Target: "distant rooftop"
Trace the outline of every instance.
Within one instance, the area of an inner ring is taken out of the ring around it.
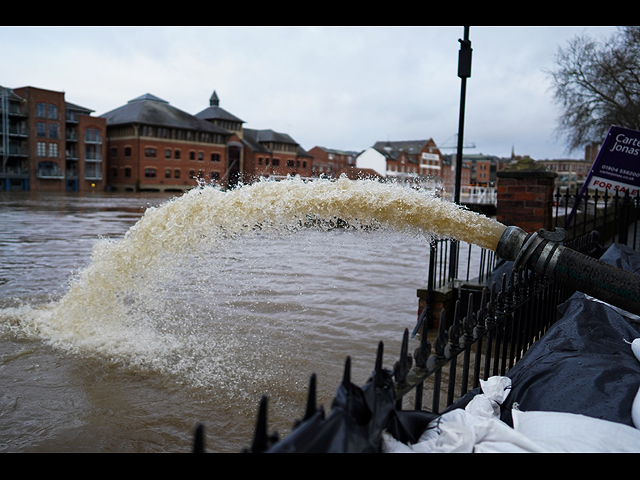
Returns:
[[[228,131],[223,129],[197,117],[172,106],[166,101],[149,93],[147,93],[131,100],[124,105],[99,116],[106,119],[108,126],[137,123],[135,124],[140,124],[178,128],[230,135]]]
[[[212,120],[217,119],[226,120],[234,122],[245,123],[244,121],[233,115],[219,106],[219,99],[216,92],[214,91],[210,99],[210,106],[204,110],[196,114],[196,118],[197,117],[204,120]]]

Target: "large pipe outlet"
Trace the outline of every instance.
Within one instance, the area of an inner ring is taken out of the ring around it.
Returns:
[[[506,227],[497,245],[496,254],[506,260],[514,262],[514,268],[525,267],[548,278],[555,279],[579,291],[636,315],[640,315],[640,276],[618,268],[577,252],[560,244],[565,239],[565,232],[561,228],[551,232],[542,229],[532,234],[527,233],[518,227]]]

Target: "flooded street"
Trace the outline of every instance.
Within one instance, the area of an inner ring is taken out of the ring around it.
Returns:
[[[125,273],[136,284],[136,295],[121,299],[127,315],[110,306],[107,288],[96,284],[100,275],[113,282],[130,260],[101,264],[102,257],[115,254],[110,246],[91,252],[101,242],[118,243],[149,206],[159,205],[170,198],[170,194],[98,194],[86,196],[14,192],[0,194],[0,383],[0,452],[189,452],[197,422],[205,424],[207,452],[238,452],[250,444],[261,394],[269,395],[269,427],[285,435],[304,411],[309,375],[318,374],[318,402],[328,409],[341,379],[345,358],[351,356],[353,382],[363,385],[373,368],[378,341],[385,341],[385,366],[391,367],[397,358],[403,331],[414,327],[418,303],[415,291],[426,284],[429,242],[422,236],[384,230],[306,229],[279,234],[255,232],[194,253],[177,245],[154,256],[160,259],[143,274],[133,267]],[[98,272],[92,272],[93,286],[66,298],[72,280],[93,261]]]

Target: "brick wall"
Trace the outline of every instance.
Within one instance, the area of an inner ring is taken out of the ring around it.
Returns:
[[[497,211],[496,220],[507,226],[517,226],[528,232],[533,232],[541,228],[552,230],[553,226],[552,209],[553,203],[554,181],[556,173],[546,170],[505,170],[497,172]]]

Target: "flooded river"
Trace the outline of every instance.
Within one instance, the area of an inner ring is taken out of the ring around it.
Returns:
[[[0,385],[0,452],[190,452],[194,429],[198,422],[205,424],[207,452],[238,452],[250,445],[261,394],[269,395],[269,428],[285,435],[304,412],[309,376],[318,375],[318,403],[328,408],[340,382],[346,356],[352,357],[352,381],[363,385],[373,368],[378,342],[385,341],[385,366],[391,367],[397,358],[403,331],[414,327],[418,303],[415,291],[427,283],[428,239],[420,233],[381,228],[295,228],[273,231],[259,227],[236,233],[223,224],[213,233],[196,214],[202,207],[181,203],[165,208],[171,194],[145,193],[75,194],[0,193]]]

